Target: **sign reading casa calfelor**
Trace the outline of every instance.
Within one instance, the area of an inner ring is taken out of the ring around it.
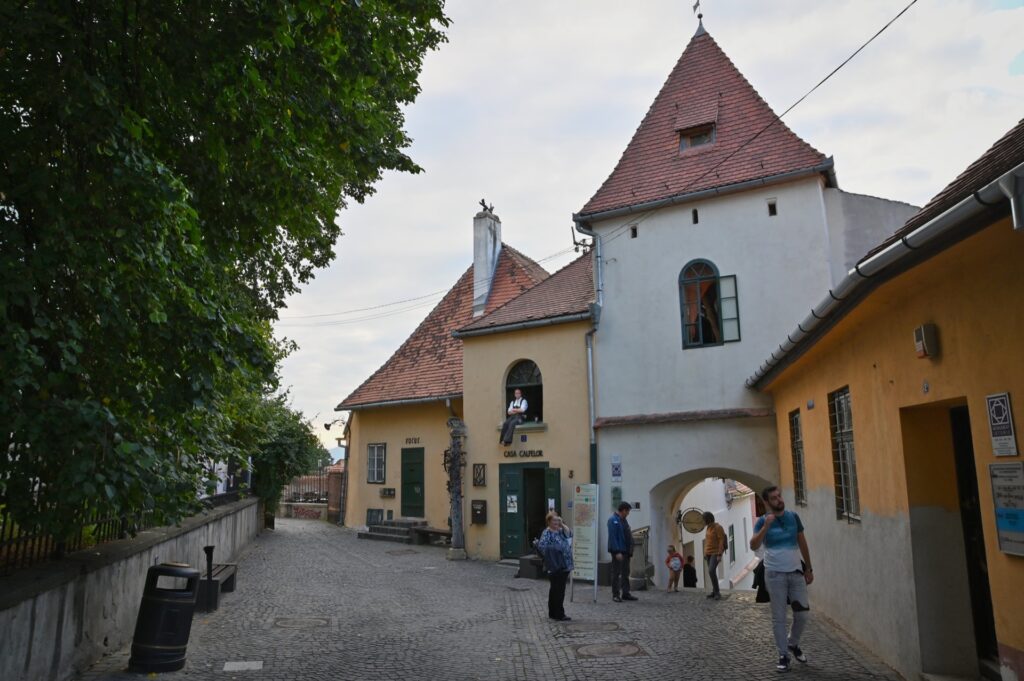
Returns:
[[[538,449],[536,450],[505,450],[503,454],[504,458],[534,458],[543,456],[543,450]]]

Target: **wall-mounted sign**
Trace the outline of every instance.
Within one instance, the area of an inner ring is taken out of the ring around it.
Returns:
[[[518,513],[518,495],[506,495],[506,513]]]
[[[611,455],[611,482],[622,482],[622,464],[620,455]]]
[[[405,439],[405,444],[419,444],[420,442],[420,438],[418,437],[409,437]]]
[[[696,534],[704,530],[706,526],[704,521],[702,512],[696,508],[691,508],[681,514],[680,522],[684,529],[691,534]]]
[[[1018,452],[1015,440],[1015,435],[1011,408],[1010,397],[1008,393],[993,394],[986,397],[988,419],[994,456],[1016,456]]]
[[[1024,556],[1024,462],[989,464],[990,474],[996,518],[996,524],[999,548],[1001,552]]]
[[[505,450],[503,454],[504,458],[535,458],[543,456],[543,450],[537,449],[539,450]]]

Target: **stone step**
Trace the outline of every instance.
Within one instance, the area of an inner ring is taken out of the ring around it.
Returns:
[[[380,534],[384,534],[402,536],[408,536],[410,532],[410,528],[382,525],[371,525],[368,529],[369,532]]]
[[[427,526],[427,521],[425,520],[404,518],[397,518],[389,520],[384,520],[379,524],[383,526],[408,528],[413,527]]]
[[[399,543],[409,544],[413,543],[413,538],[408,536],[382,534],[371,532],[358,532],[356,536],[360,539],[366,539]]]

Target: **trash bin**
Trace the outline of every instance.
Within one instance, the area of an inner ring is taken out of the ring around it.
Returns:
[[[136,624],[129,663],[129,672],[164,672],[180,670],[185,665],[186,649],[197,599],[200,576],[199,571],[181,563],[163,563],[149,568]],[[161,577],[183,579],[187,582],[185,588],[161,588],[158,584]]]

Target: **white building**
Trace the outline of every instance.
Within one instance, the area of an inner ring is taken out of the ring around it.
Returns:
[[[777,439],[770,398],[744,387],[745,380],[828,287],[872,244],[901,225],[915,207],[840,191],[832,162],[783,125],[701,25],[692,38],[609,177],[575,217],[578,231],[595,239],[595,281],[599,318],[595,340],[596,419],[598,474],[607,510],[620,498],[635,504],[629,521],[634,528],[649,525],[656,583],[665,584],[668,573],[658,552],[678,540],[674,514],[691,488],[710,476],[738,480],[757,491],[778,481]],[[611,467],[621,462],[621,482],[611,482]],[[856,231],[860,224],[873,226],[872,233]]]

